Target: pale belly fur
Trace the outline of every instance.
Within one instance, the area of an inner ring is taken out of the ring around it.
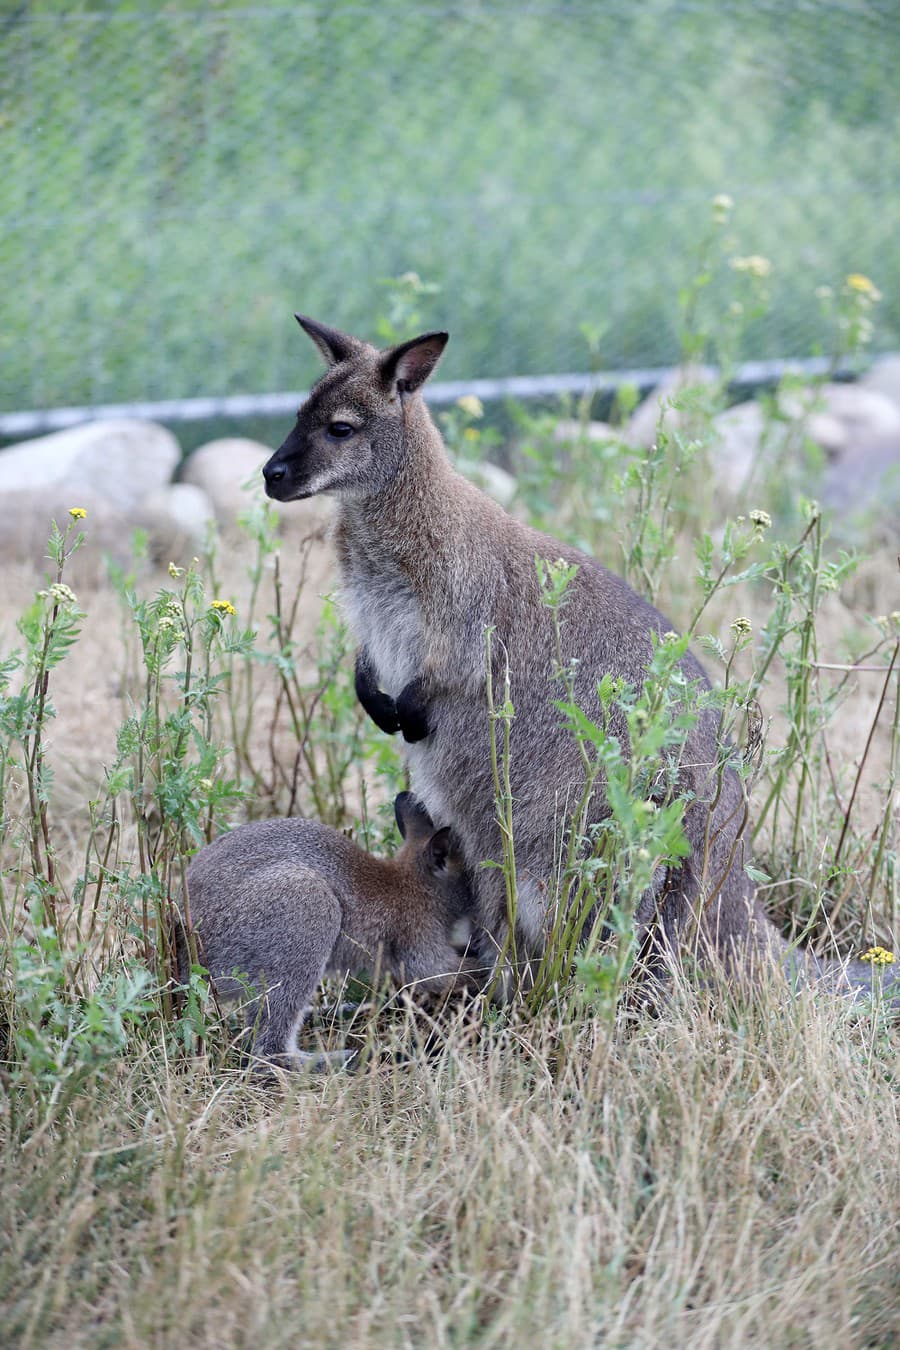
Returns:
[[[413,593],[398,584],[395,578],[380,583],[376,578],[369,577],[364,585],[354,584],[353,577],[346,580],[341,593],[341,603],[350,627],[361,646],[365,647],[381,689],[395,699],[405,686],[421,672],[423,644],[421,614]]]

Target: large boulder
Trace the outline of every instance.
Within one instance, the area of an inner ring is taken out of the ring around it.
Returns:
[[[200,488],[211,503],[218,523],[226,529],[235,525],[239,515],[247,511],[255,498],[263,495],[262,467],[273,452],[269,447],[245,438],[223,438],[202,445],[190,454],[183,463],[180,474],[180,482]]]
[[[334,555],[328,537],[334,505],[324,496],[286,503],[278,503],[264,497],[261,468],[273,451],[266,445],[244,438],[223,438],[200,446],[183,463],[180,474],[181,487],[201,491],[211,504],[220,530],[234,548],[241,549],[240,522],[256,501],[265,500],[278,516],[278,534],[283,540],[282,563],[288,569],[291,563],[301,567],[305,580],[306,595],[323,595],[335,585]]]
[[[858,382],[824,384],[818,392],[816,401],[826,413],[840,422],[845,429],[847,438],[846,449],[852,453],[859,445],[895,440],[900,444],[900,407],[885,393]]]
[[[608,423],[594,420],[584,422],[572,419],[562,419],[554,426],[553,439],[562,445],[576,445],[586,442],[595,442],[604,443],[617,440],[620,434]]]
[[[872,367],[860,378],[859,385],[868,390],[887,397],[900,410],[900,353],[894,353],[877,358]]]
[[[152,558],[185,562],[202,546],[207,522],[213,511],[202,492],[170,483],[181,455],[177,440],[162,426],[134,420],[112,420],[88,424],[0,450],[0,503],[5,525],[0,534],[0,559],[43,564],[51,518],[64,528],[71,523],[70,508],[80,508],[87,513],[82,525],[88,542],[75,560],[77,571],[101,573],[105,553],[125,567],[132,561],[132,542],[136,528],[146,532]]]
[[[670,434],[675,430],[682,428],[689,420],[689,412],[668,406],[672,400],[678,401],[686,392],[695,388],[714,385],[716,378],[715,372],[706,366],[698,365],[688,365],[675,371],[650,393],[637,408],[625,426],[623,435],[626,442],[635,447],[650,448],[656,441],[661,415],[663,428]]]
[[[518,483],[514,476],[500,466],[486,460],[458,460],[456,466],[463,475],[506,509],[512,504],[518,489]]]
[[[127,419],[119,419],[85,424],[0,450],[0,494],[27,491],[46,491],[64,495],[74,504],[84,495],[101,497],[128,517],[154,492],[170,482],[181,457],[180,447],[174,436],[165,428],[154,423]]]
[[[715,439],[712,450],[712,467],[716,482],[730,494],[736,494],[749,479],[760,454],[765,420],[762,408],[754,399],[735,405],[714,417]]]
[[[847,445],[847,435],[845,426],[830,414],[818,411],[805,414],[799,405],[794,409],[782,408],[780,418],[770,418],[756,400],[747,400],[717,414],[713,420],[715,439],[712,454],[713,471],[720,486],[733,493],[737,492],[750,477],[756,466],[763,475],[769,469],[803,468],[803,461],[799,452],[805,439],[818,446],[827,461],[843,453]],[[762,455],[767,460],[765,465],[759,464]]]
[[[778,418],[768,418],[760,404],[752,400],[731,407],[714,419],[717,440],[713,450],[713,469],[720,487],[734,496],[756,471],[763,474],[773,466],[844,515],[863,509],[896,514],[897,481],[900,470],[900,412],[883,393],[853,384],[827,384],[802,394],[792,389],[782,397]],[[810,441],[821,450],[821,472],[813,474],[802,456],[803,441]]]
[[[210,500],[202,490],[194,485],[175,483],[159,489],[150,496],[139,513],[140,519],[150,538],[154,555],[160,561],[184,559],[185,554],[193,555],[203,547],[209,525],[215,522],[215,514]]]

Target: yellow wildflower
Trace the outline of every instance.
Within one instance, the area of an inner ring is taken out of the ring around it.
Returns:
[[[752,624],[749,618],[745,616],[737,616],[730,625],[731,631],[738,637],[745,637],[752,634]]]
[[[854,273],[848,275],[845,280],[847,287],[872,303],[876,303],[882,299],[882,294],[870,279],[862,274]]]
[[[87,515],[87,509],[80,507],[69,508],[69,514],[74,520],[85,519]]]
[[[478,430],[472,427],[466,427],[463,432],[463,438],[468,441],[477,441],[479,438],[479,434]]]
[[[882,966],[894,963],[896,959],[894,953],[878,945],[871,947],[861,955],[860,960],[868,962],[874,965]]]
[[[750,521],[756,526],[762,529],[770,528],[772,523],[771,517],[765,510],[755,509],[749,512]]]
[[[211,604],[211,609],[221,615],[225,615],[234,616],[236,613],[236,609],[228,600],[216,599]]]
[[[176,579],[183,575],[184,569],[179,567],[171,560],[168,565],[168,572],[171,578]]]
[[[465,395],[456,400],[456,406],[469,416],[476,419],[483,417],[484,409],[481,401],[476,395]]]

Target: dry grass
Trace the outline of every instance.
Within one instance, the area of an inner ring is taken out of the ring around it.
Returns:
[[[900,1335],[896,1166],[900,1136],[889,1058],[897,1052],[877,1023],[835,1002],[779,1004],[773,996],[751,1009],[676,998],[661,1018],[610,1028],[588,1016],[569,1026],[552,1019],[474,1034],[459,1020],[434,1058],[266,1089],[199,1062],[175,1074],[155,1051],[91,1086],[60,1129],[2,1153],[0,1282],[8,1337],[23,1345],[506,1346],[540,1339],[552,1346],[890,1346]]]

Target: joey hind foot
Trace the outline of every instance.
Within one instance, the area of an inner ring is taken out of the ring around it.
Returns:
[[[299,1051],[248,1056],[248,1067],[254,1079],[260,1083],[268,1080],[277,1081],[280,1074],[325,1074],[354,1066],[359,1060],[360,1052],[354,1048],[315,1052]]]
[[[430,734],[427,705],[422,679],[414,679],[407,684],[398,696],[395,706],[399,728],[406,742],[415,743],[424,739]]]

